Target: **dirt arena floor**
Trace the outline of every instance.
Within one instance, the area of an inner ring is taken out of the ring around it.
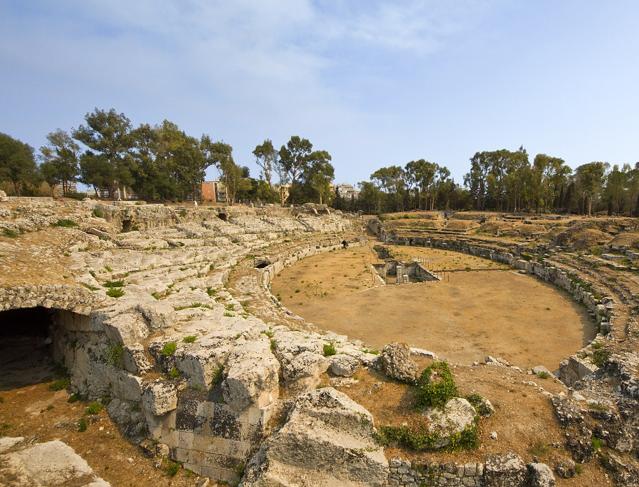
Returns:
[[[424,248],[390,247],[400,259],[418,258],[428,268],[439,273],[443,277],[442,281],[380,286],[370,264],[379,261],[371,245],[332,252],[307,258],[284,270],[273,280],[272,291],[286,307],[321,328],[360,339],[370,347],[379,348],[390,342],[401,341],[433,351],[441,357],[461,365],[483,360],[486,355],[501,357],[521,367],[544,365],[552,370],[557,369],[560,361],[579,349],[595,336],[594,326],[583,308],[574,303],[569,296],[550,285],[491,261],[455,252]]]

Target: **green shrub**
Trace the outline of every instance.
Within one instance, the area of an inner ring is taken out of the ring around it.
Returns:
[[[435,433],[413,429],[407,426],[382,426],[379,430],[377,436],[378,442],[384,446],[395,445],[417,451],[428,451],[437,450],[436,445],[441,441],[441,436]],[[479,445],[479,438],[477,426],[477,421],[460,432],[450,436],[450,443],[444,448],[449,451],[476,449]]]
[[[185,343],[193,343],[197,340],[197,336],[193,335],[188,335],[190,336],[185,336],[182,341]]]
[[[105,214],[102,208],[100,207],[95,207],[92,213],[93,215],[94,216],[98,218],[104,218],[105,216]]]
[[[550,378],[550,374],[548,372],[544,371],[541,371],[536,374],[537,376],[538,377],[542,379],[546,379]]]
[[[108,297],[117,298],[121,297],[125,294],[123,289],[121,288],[109,288],[106,293]]]
[[[449,400],[457,395],[457,390],[452,373],[447,363],[442,361],[438,361],[425,368],[418,381],[416,397],[418,407],[443,407]]]
[[[80,396],[76,393],[74,393],[70,395],[67,401],[69,403],[74,403],[80,400]]]
[[[220,384],[223,380],[224,376],[223,377],[224,370],[223,366],[220,365],[213,370],[212,377],[212,387],[215,387]]]
[[[272,338],[270,340],[270,348],[271,352],[275,352],[277,348],[277,340],[276,340]]]
[[[599,348],[594,351],[592,357],[592,361],[596,366],[601,367],[607,362],[611,355],[611,351],[603,348]]]
[[[331,342],[332,343],[325,343],[323,346],[323,355],[326,357],[335,355],[337,352],[335,345]]]
[[[20,234],[20,233],[14,230],[6,228],[3,229],[3,234],[5,237],[12,238],[17,238]]]
[[[76,192],[72,192],[70,191],[65,194],[64,193],[64,197],[81,201],[88,197],[86,193]]]
[[[70,385],[70,380],[67,378],[64,378],[56,380],[49,385],[49,390],[54,391],[58,391],[67,389]]]
[[[170,460],[166,460],[166,464],[164,466],[164,470],[166,474],[172,477],[174,477],[179,471],[181,467],[181,464]]]
[[[174,355],[177,349],[177,343],[172,341],[164,344],[164,345],[160,352],[163,356],[167,357],[172,356]]]
[[[592,447],[596,450],[600,450],[604,445],[604,440],[600,439],[601,438],[592,437],[591,441],[592,445]]]
[[[181,377],[181,373],[176,367],[172,367],[168,373],[169,378],[173,379],[177,379]]]
[[[78,422],[78,431],[80,432],[84,432],[87,430],[88,424],[87,420],[85,418],[81,418]]]
[[[107,363],[117,368],[121,368],[123,364],[123,360],[124,348],[122,344],[116,344],[114,343],[109,346],[107,350],[106,359],[107,357]]]
[[[68,219],[60,219],[51,225],[56,227],[71,228],[76,227],[79,225],[77,223],[72,220]]]
[[[96,415],[100,413],[103,409],[104,408],[103,404],[97,401],[94,401],[87,406],[85,410],[85,414],[90,415]]]
[[[120,280],[115,280],[117,281],[108,281],[103,284],[103,287],[108,288],[116,288],[123,287],[124,285],[124,281]]]

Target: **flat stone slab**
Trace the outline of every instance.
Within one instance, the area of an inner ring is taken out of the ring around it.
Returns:
[[[30,446],[0,455],[0,485],[10,485],[16,487],[49,487],[67,485],[71,485],[99,487],[110,487],[109,483],[96,476],[90,466],[72,448],[61,441],[55,440]],[[18,441],[14,441],[12,447],[19,444],[22,439]]]

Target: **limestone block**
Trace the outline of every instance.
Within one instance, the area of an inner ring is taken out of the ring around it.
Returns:
[[[417,366],[411,357],[411,351],[409,346],[404,343],[392,343],[385,346],[379,358],[379,365],[382,371],[389,377],[403,382],[412,383],[416,382],[418,371]]]
[[[438,408],[432,408],[426,411],[425,414],[429,421],[428,427],[429,433],[436,435],[435,448],[442,448],[450,444],[451,436],[459,434],[467,428],[474,426],[475,417],[477,413],[473,407],[466,399],[460,398],[453,398],[448,401],[442,409]]]
[[[122,313],[109,318],[102,323],[107,336],[112,342],[127,345],[137,343],[148,336],[149,330],[139,314],[135,313]]]
[[[543,463],[531,463],[527,465],[529,478],[528,485],[531,487],[555,487],[555,478],[549,466]]]
[[[142,392],[142,382],[141,378],[122,370],[118,370],[111,368],[110,375],[110,379],[113,396],[129,401],[137,402],[141,400]]]
[[[484,470],[484,485],[487,487],[523,487],[526,485],[527,473],[527,467],[518,455],[511,453],[500,455],[492,455],[487,459]]]
[[[357,369],[359,365],[359,360],[356,358],[349,355],[343,354],[338,354],[330,358],[330,372],[334,375],[340,377],[350,377],[354,374]]]
[[[178,400],[178,390],[174,383],[159,379],[146,385],[142,395],[142,403],[145,410],[156,416],[161,416],[177,408]]]

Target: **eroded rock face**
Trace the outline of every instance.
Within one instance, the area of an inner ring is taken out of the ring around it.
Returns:
[[[285,425],[266,441],[250,462],[242,486],[297,485],[331,486],[340,485],[362,485],[381,486],[386,484],[389,471],[388,464],[382,449],[373,439],[374,428],[372,417],[369,412],[342,393],[330,388],[323,388],[299,396],[295,402]]]
[[[442,409],[436,408],[429,409],[425,414],[429,421],[428,428],[430,433],[436,435],[437,439],[434,444],[434,448],[443,448],[451,443],[451,438],[462,433],[466,429],[474,426],[477,413],[473,407],[466,399],[460,398],[453,398],[447,402]]]
[[[527,467],[519,456],[510,452],[509,454],[490,456],[486,461],[484,473],[484,481],[486,487],[524,487],[527,479]]]
[[[96,476],[86,461],[76,454],[72,448],[58,440],[28,446],[23,444],[19,438],[12,441],[3,440],[0,457],[0,485],[19,487],[48,487],[58,485],[79,485],[97,487],[110,487],[109,483]]]
[[[417,366],[411,357],[411,351],[409,346],[404,343],[393,343],[385,346],[383,349],[378,362],[381,369],[388,377],[404,382],[411,383],[416,383],[418,372]]]

